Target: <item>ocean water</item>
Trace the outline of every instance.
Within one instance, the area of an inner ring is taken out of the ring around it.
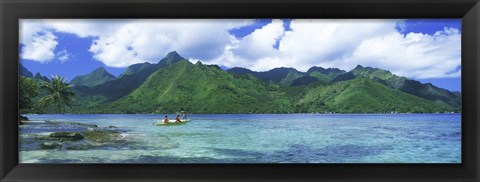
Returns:
[[[39,144],[28,140],[24,137],[32,134],[47,135],[52,132],[65,131],[79,131],[88,129],[88,126],[68,125],[26,124],[19,127],[19,149],[19,163],[461,163],[461,114],[293,114],[221,114],[203,115],[195,114],[189,115],[190,122],[176,126],[155,126],[151,124],[162,119],[164,115],[127,115],[27,115],[30,120],[64,122],[78,122],[97,125],[101,128],[115,127],[119,130],[124,141],[111,146],[80,150],[50,149],[46,150],[33,147]]]

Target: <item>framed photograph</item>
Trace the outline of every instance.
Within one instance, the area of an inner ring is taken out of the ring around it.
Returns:
[[[480,6],[476,0],[450,1],[293,1],[75,1],[3,1],[1,5],[1,51],[0,100],[1,158],[0,180],[5,181],[160,181],[164,180],[275,181],[478,181],[479,83]]]

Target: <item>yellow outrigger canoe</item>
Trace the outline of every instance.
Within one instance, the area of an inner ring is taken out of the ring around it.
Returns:
[[[155,123],[154,124],[154,125],[159,126],[174,126],[188,123],[190,120],[191,119],[188,119],[184,120],[179,120],[182,122],[175,122],[175,120],[169,120],[168,124],[164,124],[163,120],[159,120]]]

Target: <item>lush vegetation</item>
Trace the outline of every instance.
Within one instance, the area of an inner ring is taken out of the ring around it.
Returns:
[[[135,73],[146,69],[152,66],[153,66],[153,65],[147,62],[145,63],[140,63],[131,65],[128,67],[127,68],[122,75],[119,76],[121,77],[126,75],[130,75]]]
[[[404,77],[400,77],[393,74],[388,71],[374,68],[367,67],[363,67],[359,65],[351,71],[355,76],[363,76],[381,83],[390,87],[390,88],[399,90],[403,92],[427,99],[435,102],[444,106],[451,106],[457,108],[461,107],[461,94],[458,92],[450,92],[447,90],[436,87],[429,83],[423,84],[417,81],[408,79]]]
[[[87,110],[97,110],[101,112],[114,113],[171,113],[183,110],[196,113],[259,113],[272,112],[272,107],[279,109],[288,102],[286,99],[274,98],[269,92],[268,85],[252,77],[243,77],[230,74],[225,74],[225,71],[199,63],[195,65],[186,60],[182,60],[177,63],[168,66],[157,71],[147,78],[143,84],[131,93],[116,101],[89,108]],[[285,109],[277,112],[288,112]]]
[[[23,76],[19,76],[19,107],[20,113],[29,113],[34,112],[33,109],[35,106],[34,98],[38,96],[39,95],[38,86],[37,82],[33,79],[31,78],[27,78]]]
[[[276,68],[269,71],[259,72],[252,71],[245,68],[233,68],[225,71],[214,65],[205,65],[200,62],[193,64],[175,52],[171,52],[157,64],[145,63],[131,65],[121,76],[116,79],[102,68],[98,69],[71,82],[73,92],[78,98],[76,102],[65,102],[61,100],[57,102],[48,102],[43,99],[44,103],[61,103],[72,108],[56,107],[63,112],[76,113],[172,113],[184,110],[191,113],[330,113],[387,113],[396,112],[401,113],[412,112],[416,113],[451,112],[461,112],[461,94],[436,87],[430,84],[422,84],[417,81],[397,76],[385,70],[359,66],[348,72],[335,68],[329,68],[313,67],[306,72],[301,72],[291,68]],[[52,91],[36,97],[53,96]],[[44,112],[58,112],[54,110],[44,110]],[[36,79],[36,83],[43,80]],[[36,96],[29,94],[30,98]]]
[[[240,75],[250,74],[266,83],[277,83],[288,86],[291,85],[294,80],[301,77],[305,75],[305,74],[296,70],[292,68],[275,68],[271,70],[264,72],[255,72],[244,68],[240,68],[236,67],[236,68],[229,69],[228,72],[236,74],[242,74]]]
[[[87,75],[77,76],[69,83],[76,86],[92,86],[99,85],[101,84],[112,80],[115,79],[115,76],[114,76],[109,73],[102,67],[99,68],[95,70],[91,73]]]
[[[391,89],[384,85],[364,77],[360,77],[355,79],[330,85],[316,87],[308,90],[304,97],[301,101],[302,105],[307,112],[338,112],[338,111],[350,113],[374,113],[379,112],[384,113],[393,112],[397,113],[414,112],[428,112],[447,111],[452,109],[438,105],[431,101],[395,90]]]
[[[54,106],[57,112],[63,113],[65,110],[65,106],[71,107],[73,102],[75,101],[75,95],[73,91],[71,89],[71,85],[66,82],[65,79],[57,75],[53,77],[52,78],[51,82],[44,82],[41,86],[41,88],[45,90],[47,94],[47,95],[43,97],[38,101],[39,105],[39,108],[42,109],[46,108],[49,106]]]

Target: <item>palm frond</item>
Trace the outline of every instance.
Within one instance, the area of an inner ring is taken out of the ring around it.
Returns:
[[[44,108],[51,105],[55,107],[57,111],[64,112],[64,106],[72,107],[72,103],[75,102],[75,94],[71,89],[71,85],[67,83],[65,79],[64,78],[57,75],[53,76],[49,83],[45,83],[40,87],[47,91],[48,95],[40,99],[39,104],[39,108]]]

